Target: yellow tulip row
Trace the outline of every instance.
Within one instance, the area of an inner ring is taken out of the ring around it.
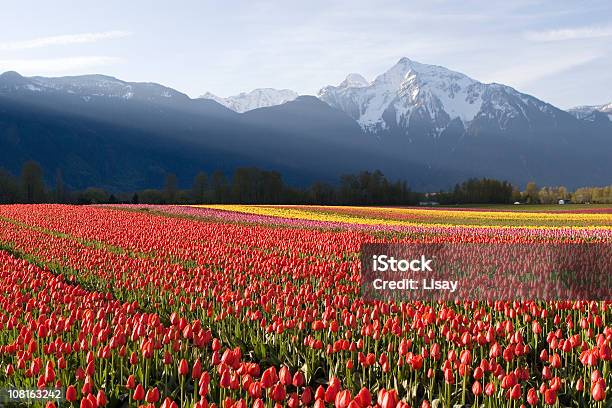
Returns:
[[[238,205],[201,205],[200,207],[264,216],[325,222],[389,226],[426,226],[439,227],[449,226],[476,227],[480,228],[487,227],[502,228],[506,225],[486,225],[495,221],[509,221],[507,227],[515,227],[555,229],[569,227],[580,229],[612,229],[612,214],[588,214],[491,211],[439,209],[391,208],[312,206],[239,205]],[[553,221],[555,225],[546,225]]]

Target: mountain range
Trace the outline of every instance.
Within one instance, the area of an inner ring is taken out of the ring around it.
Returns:
[[[259,88],[247,93],[245,92],[232,96],[226,98],[220,97],[208,92],[201,96],[202,99],[211,99],[228,108],[239,113],[243,113],[254,109],[279,105],[294,100],[299,96],[297,92],[286,89],[280,90],[269,88]]]
[[[603,121],[607,120],[612,121],[612,103],[606,105],[584,106],[580,106],[570,109],[568,112],[572,114],[579,119],[590,121],[603,120]]]
[[[159,186],[167,172],[174,172],[186,188],[197,171],[221,170],[229,175],[238,166],[256,166],[280,171],[290,184],[305,185],[315,180],[335,182],[342,173],[379,169],[389,177],[406,179],[415,190],[428,191],[446,188],[469,177],[496,177],[521,185],[532,179],[540,184],[575,186],[610,184],[612,180],[612,105],[581,107],[564,111],[535,97],[501,84],[486,84],[451,70],[402,58],[388,70],[370,81],[358,74],[350,74],[339,85],[323,87],[316,96],[299,96],[294,91],[264,88],[226,98],[207,93],[195,100],[178,91],[158,84],[128,82],[100,74],[58,78],[24,77],[15,72],[0,74],[0,165],[17,174],[24,160],[33,159],[41,163],[50,182],[58,170],[71,187],[99,186],[113,190],[128,190]]]

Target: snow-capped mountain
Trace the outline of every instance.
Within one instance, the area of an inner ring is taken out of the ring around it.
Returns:
[[[259,88],[247,93],[245,92],[232,96],[226,98],[220,97],[209,92],[201,96],[202,99],[211,99],[232,110],[237,112],[242,113],[259,108],[269,107],[279,105],[296,99],[299,95],[295,92],[291,90],[285,89],[280,90],[271,88]]]
[[[410,128],[418,128],[419,133],[425,132],[437,137],[453,124],[461,125],[467,132],[478,122],[486,122],[489,127],[493,121],[501,131],[509,127],[512,122],[519,122],[527,126],[538,117],[544,115],[554,118],[559,110],[552,106],[533,97],[519,92],[510,87],[498,84],[484,84],[465,75],[439,66],[423,64],[403,57],[397,64],[370,82],[357,74],[351,74],[337,86],[327,86],[320,90],[318,97],[330,105],[343,111],[357,121],[364,130],[373,133],[388,130],[397,130],[410,134]]]
[[[20,92],[18,91],[57,93],[79,96],[86,101],[93,97],[97,97],[146,100],[150,101],[176,98],[185,99],[187,95],[165,86],[154,83],[138,82],[126,82],[110,76],[100,75],[91,75],[56,77],[24,77],[15,72],[9,71],[0,75],[0,91],[9,92]]]
[[[442,67],[423,64],[405,58],[370,82],[359,74],[350,74],[339,85],[322,88],[318,98],[311,96],[296,97],[296,92],[263,89],[229,98],[219,98],[212,95],[194,99],[173,89],[153,83],[126,82],[109,76],[91,75],[58,78],[24,77],[14,71],[0,75],[0,166],[18,174],[23,161],[33,159],[43,163],[47,174],[54,174],[59,167],[81,187],[104,184],[126,190],[154,186],[164,172],[173,171],[183,180],[189,180],[197,170],[215,171],[221,167],[229,175],[236,167],[255,165],[278,170],[306,184],[322,179],[331,181],[337,176],[365,169],[379,169],[391,177],[408,178],[411,185],[428,190],[443,188],[470,177],[493,177],[523,184],[534,179],[540,184],[573,186],[609,184],[612,171],[610,105],[582,108],[571,114],[505,85],[484,83]]]
[[[590,106],[580,106],[572,108],[567,111],[576,117],[576,118],[589,121],[592,121],[596,119],[597,113],[599,113],[607,116],[610,121],[612,121],[612,103],[607,104]]]

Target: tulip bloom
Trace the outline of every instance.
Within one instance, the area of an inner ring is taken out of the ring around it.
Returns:
[[[592,390],[592,396],[595,401],[602,401],[606,399],[606,396],[605,383],[603,379],[599,379],[595,384]]]
[[[479,396],[482,394],[483,390],[482,386],[479,381],[475,381],[472,386],[472,392],[475,396]]]
[[[132,398],[137,401],[141,401],[143,400],[145,396],[145,392],[143,386],[140,384],[138,384],[135,388]]]
[[[338,393],[335,398],[335,408],[346,408],[348,407],[350,402],[351,402],[351,396],[350,391],[346,390],[345,390],[338,392]]]
[[[557,400],[557,396],[556,391],[551,389],[547,389],[544,393],[544,400],[545,404],[549,405],[553,405],[555,404]]]

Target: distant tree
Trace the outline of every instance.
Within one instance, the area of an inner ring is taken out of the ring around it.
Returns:
[[[159,190],[153,189],[145,189],[147,190],[140,191],[138,195],[139,197],[139,202],[145,204],[163,204],[166,200],[163,192]]]
[[[259,191],[257,195],[257,199],[265,203],[273,203],[271,204],[279,203],[284,200],[284,196],[283,196],[285,188],[281,174],[275,171],[263,171],[258,174],[261,180],[258,184],[259,188]]]
[[[56,173],[56,183],[54,192],[55,200],[58,203],[63,203],[66,201],[66,197],[65,188],[62,175],[62,172],[59,168]]]
[[[21,175],[22,187],[25,201],[28,203],[39,203],[45,201],[45,196],[43,176],[43,171],[40,165],[35,161],[31,160],[24,163]]]
[[[526,201],[531,204],[534,204],[539,202],[539,193],[537,185],[533,182],[529,182],[526,187],[525,193]]]
[[[455,186],[452,192],[442,193],[438,194],[437,199],[441,204],[506,204],[513,201],[518,201],[515,196],[518,194],[509,182],[486,178],[480,179],[473,178]]]
[[[78,195],[78,202],[81,204],[100,204],[108,202],[110,196],[108,192],[103,189],[90,187],[83,191]]]
[[[19,201],[19,183],[17,179],[11,174],[4,170],[5,169],[0,168],[0,203],[7,204],[11,203],[15,203]]]
[[[520,202],[521,198],[521,193],[519,189],[515,187],[513,187],[512,194],[512,202]]]
[[[228,185],[227,180],[223,172],[219,171],[215,171],[212,176],[213,202],[222,203],[226,202],[228,194]]]
[[[193,200],[197,203],[204,203],[206,198],[206,194],[208,189],[208,177],[206,173],[201,171],[195,176],[194,180],[191,194]]]
[[[349,174],[347,175],[342,175],[340,180],[339,201],[344,204],[357,204],[362,201],[361,198],[359,182],[358,177],[354,175]]]
[[[545,204],[551,204],[555,200],[556,196],[552,190],[548,187],[544,187],[539,190],[538,195],[538,199],[540,203]]]
[[[236,169],[232,180],[231,191],[232,200],[241,203],[278,203],[285,200],[285,187],[280,172],[263,170],[255,167],[242,167]]]
[[[234,173],[232,180],[232,197],[239,203],[256,203],[256,193],[258,189],[257,183],[259,182],[256,168],[237,168]]]
[[[588,203],[593,202],[593,188],[587,187],[577,189],[574,193],[574,200],[578,203]]]
[[[108,203],[111,204],[115,204],[119,203],[119,201],[115,195],[113,194],[111,194],[108,200]]]
[[[336,201],[341,204],[372,205],[408,205],[415,204],[418,198],[417,194],[412,193],[406,182],[401,180],[391,182],[385,177],[381,171],[375,170],[374,172],[364,171],[357,174],[349,174],[341,176],[340,185],[337,191],[337,197]]]
[[[131,202],[133,204],[139,204],[139,197],[137,193],[134,193],[132,197]]]
[[[178,181],[176,176],[174,173],[170,173],[165,176],[164,191],[164,198],[166,202],[170,204],[177,202],[178,192]]]
[[[607,186],[602,189],[602,203],[612,203],[612,186]]]
[[[336,193],[335,188],[331,185],[326,183],[320,182],[315,182],[310,188],[311,202],[318,204],[331,204],[335,203],[336,197]]]

